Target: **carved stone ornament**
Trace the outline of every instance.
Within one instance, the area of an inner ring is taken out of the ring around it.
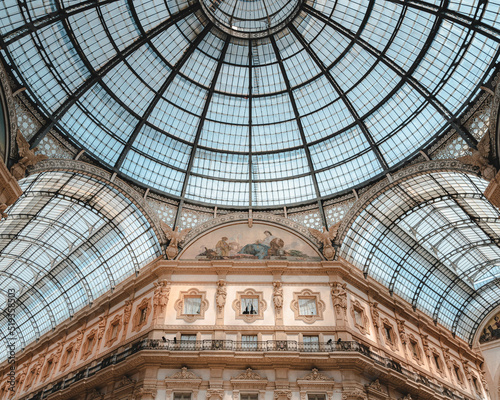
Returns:
[[[128,324],[130,320],[132,308],[132,301],[128,300],[126,301],[125,302],[124,314],[123,321],[124,325],[128,325]]]
[[[105,394],[100,393],[96,388],[93,388],[87,397],[87,400],[99,400],[103,399],[104,395]]]
[[[346,288],[347,284],[338,282],[330,282],[331,289],[331,293],[333,304],[333,306],[337,316],[338,317],[346,318],[347,314],[347,293]]]
[[[142,400],[144,396],[148,397],[152,397],[154,399],[156,396],[156,392],[157,392],[156,388],[140,387],[135,389],[132,395],[132,400]]]
[[[310,373],[302,378],[301,379],[301,380],[318,381],[333,381],[333,379],[326,376],[327,375],[322,374],[315,368],[313,368],[311,373]]]
[[[367,315],[365,309],[358,300],[352,301],[351,310],[351,314],[353,321],[355,327],[363,334],[369,334],[369,320]],[[358,314],[360,320],[359,322],[356,314]]]
[[[244,372],[233,378],[231,379],[236,380],[262,380],[266,379],[264,378],[250,368],[246,368],[248,369]]]
[[[443,348],[443,353],[445,362],[447,367],[450,371],[453,369],[454,365],[449,352],[450,350],[447,348]]]
[[[412,400],[412,398],[410,394],[409,394],[405,395],[405,396],[400,399],[402,400]]]
[[[99,317],[98,331],[97,336],[98,342],[99,344],[102,338],[103,338],[106,326],[106,318],[102,316]]]
[[[283,292],[282,283],[279,281],[274,281],[273,284],[273,303],[276,310],[281,310],[283,306]]]
[[[307,398],[307,393],[326,393],[329,400],[333,397],[334,383],[335,385],[334,379],[327,376],[319,372],[317,368],[313,368],[311,372],[305,376],[296,380],[299,387],[301,398]]]
[[[179,372],[177,372],[170,376],[165,378],[165,383],[167,391],[166,399],[171,400],[174,391],[189,392],[193,393],[192,399],[197,400],[198,392],[199,388],[202,382],[202,378],[189,371],[188,371],[187,367],[183,367]]]
[[[373,381],[367,386],[375,390],[382,391],[382,388],[380,383],[378,379],[377,379]]]
[[[217,283],[216,298],[216,302],[217,310],[220,314],[223,310],[226,302],[227,293],[226,282],[223,280],[219,280]]]
[[[326,308],[325,302],[321,301],[319,292],[313,292],[309,289],[305,289],[300,292],[293,292],[293,300],[291,303],[291,308],[294,312],[294,316],[296,320],[301,320],[306,323],[311,324],[319,320],[324,320],[323,314]],[[303,313],[300,308],[300,300],[309,300],[314,301],[315,306],[316,310],[315,314],[311,314]]]
[[[206,400],[223,400],[224,396],[224,390],[220,389],[208,389],[207,392],[207,396]]]
[[[407,344],[407,335],[405,329],[405,321],[403,320],[397,319],[396,321],[397,323],[398,331],[401,342],[403,345],[403,346]]]
[[[85,329],[79,329],[81,330],[77,330],[77,336],[75,344],[75,355],[80,350],[82,343],[84,335]]]
[[[267,308],[267,302],[263,298],[263,292],[258,292],[253,289],[247,289],[243,291],[238,291],[236,294],[236,299],[232,302],[232,307],[235,312],[235,318],[243,320],[248,323],[251,323],[255,321],[264,319],[264,312]],[[253,299],[257,300],[257,310],[251,309],[250,311],[242,309],[245,299]]]
[[[268,381],[268,380],[257,373],[250,368],[249,367],[246,371],[234,377],[230,381],[232,386],[233,392],[239,394],[239,390],[240,391],[265,391]],[[238,395],[237,399],[239,399],[239,395]]]
[[[18,146],[19,158],[17,163],[12,166],[10,171],[15,179],[19,180],[25,177],[27,167],[33,166],[39,162],[44,160],[48,158],[47,156],[42,154],[36,155],[34,154],[38,151],[38,147],[33,148],[35,149],[30,150],[30,146],[22,134],[18,129],[16,139]]]
[[[115,384],[115,389],[121,388],[126,386],[135,384],[136,381],[132,380],[132,379],[125,375],[123,375],[121,379]]]
[[[361,389],[355,388],[357,389],[352,389],[344,391],[342,394],[342,399],[345,400],[367,400],[367,396],[365,392]]]
[[[175,373],[167,379],[197,379],[195,380],[202,379],[193,373],[194,372],[188,371],[187,367],[182,367],[180,372]]]
[[[166,255],[169,260],[175,259],[179,253],[179,244],[184,241],[185,238],[191,229],[190,227],[179,232],[179,227],[172,229],[170,226],[163,222],[161,222],[161,227],[165,235],[170,241],[168,246],[166,250]]]
[[[380,327],[380,313],[378,307],[378,303],[376,302],[370,302],[370,307],[371,315],[374,327],[377,329]]]
[[[158,315],[163,313],[166,311],[166,307],[168,303],[170,293],[170,289],[168,281],[163,280],[153,283],[155,287],[153,298],[153,318],[156,319]]]
[[[275,390],[274,393],[274,400],[288,400],[292,398],[292,392],[289,390]]]
[[[317,230],[309,227],[309,231],[322,245],[322,249],[323,255],[327,260],[331,261],[334,259],[336,252],[331,243],[335,240],[339,228],[342,221],[339,221],[328,230],[323,226],[323,232]]]

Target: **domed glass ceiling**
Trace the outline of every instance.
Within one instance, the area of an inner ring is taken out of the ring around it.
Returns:
[[[0,4],[0,18],[2,55],[48,122],[30,140],[34,146],[54,127],[116,173],[175,198],[227,206],[266,207],[314,201],[347,191],[398,167],[447,130],[454,129],[472,146],[476,142],[457,119],[490,76],[499,54],[500,28],[499,1],[352,0],[289,1],[253,0],[139,0],[42,0],[26,2],[7,0]]]

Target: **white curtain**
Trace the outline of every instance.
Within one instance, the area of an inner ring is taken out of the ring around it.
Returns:
[[[249,349],[249,348],[253,349],[254,347],[256,350],[257,346],[257,336],[255,335],[242,335],[242,347],[245,348]]]
[[[299,299],[299,314],[302,315],[316,315],[316,299]]]
[[[201,310],[201,298],[185,298],[184,301],[184,314],[200,314]]]
[[[258,314],[258,299],[254,298],[242,298],[241,301],[241,306],[242,308],[241,313],[244,314]]]

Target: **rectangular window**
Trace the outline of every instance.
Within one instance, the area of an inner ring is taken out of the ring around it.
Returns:
[[[324,394],[309,394],[308,396],[308,400],[326,400],[326,398]]]
[[[474,387],[477,393],[478,392],[479,394],[480,390],[478,384],[478,382],[476,378],[474,377],[472,378]]]
[[[356,324],[360,326],[364,326],[363,321],[362,315],[361,311],[356,308],[354,308],[354,312],[355,320]]]
[[[258,394],[240,394],[240,400],[258,400]]]
[[[462,383],[461,375],[460,370],[458,366],[455,366],[454,369],[456,377],[458,381],[458,382]]]
[[[435,354],[433,356],[437,370],[441,371],[441,366],[440,362],[439,355]]]
[[[386,337],[386,338],[389,343],[392,343],[392,328],[386,325],[384,325],[384,330]]]
[[[414,341],[410,341],[410,343],[412,351],[414,357],[418,359],[419,357],[418,350],[417,346],[418,346],[416,342]]]
[[[88,338],[87,343],[87,347],[86,351],[89,352],[93,349],[92,348],[94,340],[94,336],[92,336]]]
[[[140,320],[139,319],[139,324],[141,324],[145,322],[147,317],[147,310],[148,310],[146,306],[145,308],[141,309]]]
[[[257,335],[242,335],[242,349],[247,350],[257,350],[258,346],[258,339]]]
[[[304,351],[319,351],[319,337],[317,336],[303,336],[303,339]]]
[[[118,331],[118,324],[115,324],[113,325],[112,326],[111,339],[115,339],[117,337]]]
[[[299,307],[299,315],[317,315],[316,298],[300,298],[298,299]]]
[[[257,298],[248,298],[242,297],[241,300],[241,314],[248,315],[257,315],[259,311],[258,312],[258,307],[259,299]]]
[[[174,400],[191,400],[191,393],[175,393],[174,396]]]
[[[201,297],[185,297],[184,300],[184,314],[197,315],[201,314]]]

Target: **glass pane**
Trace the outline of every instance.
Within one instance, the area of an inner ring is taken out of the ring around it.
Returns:
[[[315,298],[313,299],[300,299],[298,300],[299,304],[299,314],[302,315],[317,315],[316,303],[316,299]]]
[[[184,298],[184,314],[200,314],[201,312],[201,298],[199,297],[194,297],[192,298]]]
[[[241,313],[246,315],[247,314],[255,315],[258,314],[258,299],[256,298],[242,298],[241,301]]]

